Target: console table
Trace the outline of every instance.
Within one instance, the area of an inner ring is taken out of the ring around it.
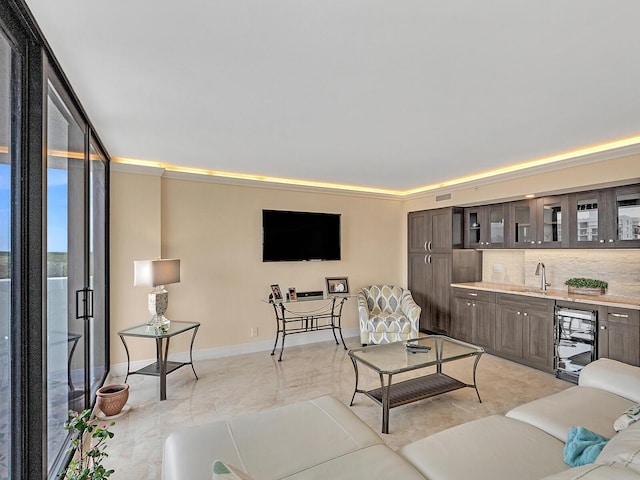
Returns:
[[[191,365],[195,377],[198,379],[193,363],[192,352],[194,342],[200,323],[196,322],[189,322],[171,321],[169,327],[165,330],[146,324],[139,325],[119,331],[118,334],[124,346],[127,357],[127,374],[125,379],[125,383],[129,375],[137,374],[155,376],[160,377],[160,400],[166,400],[166,375],[186,365]],[[125,340],[124,336],[154,339],[156,344],[156,362],[155,362],[135,371],[130,371],[130,356],[128,347]],[[192,335],[189,354],[190,358],[190,362],[167,361],[170,338],[189,331],[193,331]]]
[[[348,296],[334,296],[329,298],[303,298],[293,301],[270,301],[273,307],[277,324],[275,341],[271,355],[275,354],[280,335],[282,333],[281,348],[278,361],[282,361],[282,357],[284,349],[286,335],[331,329],[337,346],[339,344],[336,332],[337,330],[344,349],[348,350],[343,338],[341,327],[341,316],[343,306]],[[306,302],[323,302],[315,308],[311,308],[312,304]],[[306,304],[309,309],[304,309],[302,304]]]

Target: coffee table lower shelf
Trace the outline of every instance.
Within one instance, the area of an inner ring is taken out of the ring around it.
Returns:
[[[435,373],[429,375],[400,382],[384,388],[389,389],[389,408],[393,408],[463,388],[468,387],[475,387],[472,385],[468,385],[443,373]],[[383,388],[379,388],[367,391],[359,391],[378,403],[379,405],[383,406]]]

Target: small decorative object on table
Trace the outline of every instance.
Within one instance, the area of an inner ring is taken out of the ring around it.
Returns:
[[[269,297],[274,301],[282,301],[283,297],[280,288],[278,284],[272,284],[271,287],[272,293],[272,297]]]
[[[334,294],[345,294],[349,293],[348,277],[338,277],[332,278],[326,277],[327,292],[329,295]]]
[[[111,384],[101,387],[96,394],[96,405],[106,417],[111,417],[119,414],[127,402],[129,395],[129,385],[125,383],[123,384]]]
[[[568,293],[588,295],[602,295],[608,287],[608,283],[604,281],[600,280],[579,277],[575,277],[567,280],[565,283],[568,287]]]
[[[114,437],[114,433],[108,429],[116,423],[112,421],[108,426],[95,423],[91,416],[91,410],[85,410],[80,413],[69,410],[69,418],[64,425],[64,429],[70,432],[73,438],[71,442],[72,446],[65,453],[77,452],[64,471],[63,479],[74,480],[91,479],[95,480],[108,478],[115,471],[112,469],[108,470],[101,464],[108,455],[106,451],[106,440]],[[96,443],[85,451],[84,433],[90,434],[92,441]]]

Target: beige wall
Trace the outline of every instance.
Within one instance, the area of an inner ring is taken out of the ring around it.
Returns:
[[[194,348],[202,357],[271,348],[275,330],[272,308],[260,300],[267,299],[270,284],[277,283],[284,289],[293,285],[298,291],[324,289],[324,277],[348,275],[352,292],[366,284],[385,282],[406,285],[406,220],[408,212],[454,205],[480,204],[521,198],[527,193],[545,194],[611,184],[640,183],[640,155],[610,160],[592,161],[566,168],[531,174],[525,177],[488,181],[469,186],[446,189],[404,200],[374,198],[365,196],[290,189],[229,185],[210,182],[207,177],[177,175],[145,170],[148,175],[114,170],[111,177],[111,342],[112,364],[121,364],[127,360],[116,331],[147,319],[146,289],[133,286],[133,260],[161,257],[182,259],[182,283],[170,285],[168,317],[177,320],[193,320],[203,323]],[[304,262],[262,263],[261,258],[261,212],[263,208],[342,213],[343,260],[339,262]],[[537,277],[530,278],[531,263],[538,260],[536,255],[505,251],[485,262],[485,280],[493,280],[492,265],[501,262],[510,269],[501,280],[534,283]],[[572,263],[562,264],[563,255],[549,251],[546,255],[552,281],[558,283],[571,265],[580,264],[590,251],[578,252]],[[151,342],[131,339],[132,360],[152,359],[156,352]],[[347,302],[343,325],[352,335],[357,329],[355,298]],[[631,252],[632,264],[627,258],[608,263],[606,256],[598,265],[637,266],[638,252]],[[187,337],[172,340],[172,352],[185,352],[188,348]],[[628,290],[637,288],[637,273],[622,276]],[[435,204],[434,196],[441,193],[452,193],[451,200]],[[287,338],[287,345],[310,340],[301,336]],[[251,337],[251,329],[257,329],[258,335]]]
[[[233,346],[244,352],[251,343],[258,351],[271,347],[275,333],[275,322],[272,307],[261,300],[267,300],[271,283],[278,283],[283,290],[293,285],[299,291],[324,289],[326,276],[348,276],[352,293],[365,284],[384,282],[402,284],[404,247],[401,243],[402,205],[399,200],[375,199],[355,195],[316,193],[278,189],[217,184],[200,177],[188,180],[116,173],[112,177],[112,265],[112,364],[126,362],[124,350],[115,331],[146,320],[146,289],[133,286],[133,260],[156,257],[160,240],[162,258],[181,258],[181,283],[165,287],[170,292],[167,318],[202,322],[194,348],[203,355],[215,355],[216,349]],[[342,215],[342,261],[262,263],[262,208],[337,213]],[[344,307],[343,326],[350,334],[357,331],[356,300],[351,298]],[[155,355],[152,342],[130,339],[134,346],[131,353],[134,360],[149,359]],[[171,351],[181,352],[188,349],[188,337],[171,339]],[[302,336],[287,337],[287,345],[307,341]],[[314,308],[318,304],[300,303],[295,306],[302,310]],[[251,329],[257,329],[258,335],[251,337]],[[153,219],[144,218],[151,212]]]

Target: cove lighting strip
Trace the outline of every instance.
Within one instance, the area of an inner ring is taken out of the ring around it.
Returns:
[[[581,148],[545,157],[458,178],[438,183],[407,190],[395,190],[313,181],[230,172],[219,171],[197,168],[181,167],[165,163],[119,157],[112,158],[115,163],[162,168],[168,171],[250,181],[339,190],[381,194],[402,197],[462,184],[559,162],[640,144],[640,135],[635,136]]]

